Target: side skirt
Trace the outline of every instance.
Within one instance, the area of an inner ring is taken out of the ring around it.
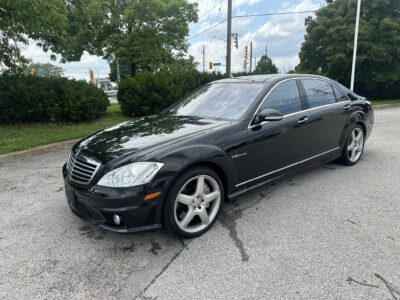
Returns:
[[[229,201],[247,192],[265,185],[270,184],[284,178],[294,174],[300,173],[320,166],[331,162],[337,160],[341,155],[342,150],[341,148],[335,151],[335,155],[329,155],[329,157],[315,161],[309,161],[305,162],[286,172],[253,185],[247,186],[241,189],[227,195]]]

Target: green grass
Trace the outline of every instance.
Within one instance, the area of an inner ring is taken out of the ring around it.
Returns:
[[[121,114],[119,104],[112,104],[108,109],[104,117],[94,121],[78,123],[38,123],[26,124],[4,125],[0,125],[0,154],[27,149],[43,145],[69,140],[74,139],[82,138],[96,131],[130,119],[130,118]]]
[[[400,99],[395,99],[397,100],[373,100],[371,101],[374,106],[385,105],[399,105],[400,103]]]

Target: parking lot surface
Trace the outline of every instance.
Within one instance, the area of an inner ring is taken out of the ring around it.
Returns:
[[[278,299],[400,299],[400,108],[376,110],[374,131],[366,144],[363,158],[356,166],[346,167],[333,163],[292,176],[276,183],[248,193],[225,205],[220,219],[208,233],[193,240],[181,240],[163,231],[130,235],[115,234],[87,224],[71,213],[64,195],[61,168],[67,157],[68,149],[39,155],[31,158],[0,164],[0,299]]]

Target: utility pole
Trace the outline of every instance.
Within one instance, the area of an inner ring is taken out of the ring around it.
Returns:
[[[252,57],[253,59],[252,52],[252,47],[253,49],[252,44],[252,42],[250,42],[250,73],[252,73]]]
[[[231,76],[231,47],[232,27],[232,0],[228,0],[228,4],[227,21],[227,46],[226,65],[226,76],[229,77]]]
[[[350,90],[353,91],[354,89],[354,85],[355,69],[357,52],[358,36],[359,26],[360,12],[361,4],[361,0],[358,0],[357,7],[356,19],[355,30],[354,40],[353,55],[352,66],[351,77],[351,81]]]
[[[201,52],[202,54],[202,71],[205,72],[205,45],[203,45],[202,48]]]
[[[120,80],[120,74],[119,61],[117,57],[116,60],[116,64],[117,78],[117,82],[121,81]]]
[[[265,51],[265,56],[268,56],[268,47],[266,44]]]

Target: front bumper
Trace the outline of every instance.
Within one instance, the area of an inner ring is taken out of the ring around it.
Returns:
[[[158,183],[155,188],[154,184],[150,186],[140,186],[128,188],[111,188],[98,186],[92,187],[84,187],[71,183],[66,175],[66,170],[64,165],[63,172],[66,198],[73,213],[79,217],[108,230],[121,233],[126,233],[146,231],[161,228],[162,199],[163,197],[162,184]],[[144,201],[145,195],[157,191],[161,191],[161,195],[155,199]],[[114,215],[118,215],[121,220],[119,225],[115,224],[113,219]]]

